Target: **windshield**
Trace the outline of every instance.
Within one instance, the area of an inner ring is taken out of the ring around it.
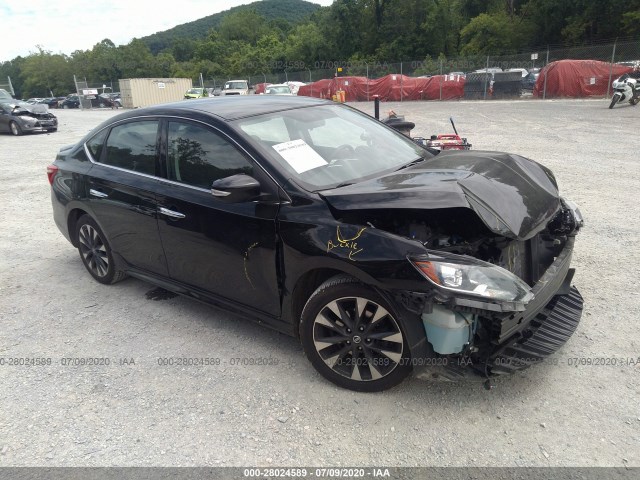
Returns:
[[[282,111],[238,120],[233,123],[248,136],[254,145],[282,171],[299,185],[310,191],[317,191],[354,183],[392,171],[419,159],[432,156],[429,152],[398,132],[390,129],[366,114],[342,105],[325,105],[314,107]]]
[[[248,86],[247,82],[241,81],[232,81],[226,83],[224,89],[246,89],[249,87]]]
[[[188,94],[201,94],[203,89],[201,88],[193,88],[187,91]]]

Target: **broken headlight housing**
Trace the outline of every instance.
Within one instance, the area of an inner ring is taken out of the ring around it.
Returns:
[[[451,292],[455,292],[488,300],[527,303],[534,297],[529,286],[515,275],[503,268],[471,257],[439,252],[429,252],[427,255],[409,258],[410,262],[426,279],[439,288]]]

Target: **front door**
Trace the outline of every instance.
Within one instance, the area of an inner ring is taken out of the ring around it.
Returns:
[[[274,184],[238,146],[222,133],[206,125],[180,120],[167,121],[166,150],[167,179],[158,191],[158,225],[167,260],[170,278],[275,316],[280,315],[280,301],[276,265],[276,225],[277,203],[269,200],[268,192],[276,192]],[[240,173],[250,175],[259,180],[265,193],[264,200],[235,203],[227,203],[211,194],[211,185],[214,180]]]

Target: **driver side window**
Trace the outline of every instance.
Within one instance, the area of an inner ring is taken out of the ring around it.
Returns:
[[[170,121],[168,125],[168,141],[167,158],[169,179],[182,183],[201,188],[210,189],[213,181],[237,174],[253,175],[253,165],[251,161],[226,139],[219,134],[203,126],[185,122]]]

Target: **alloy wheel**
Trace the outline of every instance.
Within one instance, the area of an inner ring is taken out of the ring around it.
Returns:
[[[403,359],[404,338],[397,322],[386,309],[374,301],[360,297],[347,297],[331,301],[322,308],[314,320],[313,329],[313,342],[317,353],[327,366],[343,377],[357,381],[369,381],[381,379],[392,373]]]
[[[95,228],[88,224],[84,224],[80,229],[78,238],[79,242],[79,247],[83,260],[89,269],[98,277],[105,277],[109,271],[109,260],[107,250],[104,242]]]

